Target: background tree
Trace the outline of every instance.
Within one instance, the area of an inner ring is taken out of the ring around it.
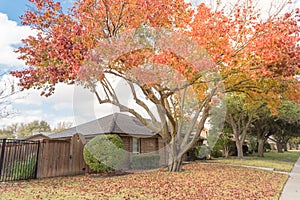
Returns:
[[[64,122],[66,121],[57,123],[56,127],[51,131],[55,132],[58,132],[68,129],[72,127],[72,123],[70,122]]]
[[[299,150],[300,141],[300,137],[298,135],[297,137],[293,137],[289,140],[289,144],[291,148],[293,148],[297,150]]]
[[[227,101],[227,106],[226,121],[232,130],[237,150],[237,157],[240,159],[244,158],[243,157],[243,145],[247,135],[251,132],[250,131],[252,123],[256,121],[258,116],[257,117],[257,113],[260,108],[259,104],[255,107],[249,103],[244,95],[236,95],[234,96],[228,96]]]
[[[152,1],[118,0],[110,1],[84,0],[76,2],[71,13],[64,14],[59,3],[51,0],[32,0],[36,9],[26,12],[23,16],[23,23],[30,26],[39,32],[36,37],[31,36],[23,40],[24,46],[19,48],[20,58],[26,61],[31,68],[11,73],[21,79],[20,85],[24,88],[38,88],[43,89],[43,94],[47,96],[53,94],[56,83],[61,82],[72,84],[79,79],[87,84],[96,95],[100,103],[108,103],[118,106],[121,111],[129,112],[154,131],[159,133],[168,145],[169,157],[169,171],[177,171],[181,169],[181,159],[183,154],[196,143],[207,119],[211,108],[211,102],[220,97],[217,85],[225,84],[226,92],[244,93],[261,101],[267,101],[270,107],[278,105],[277,100],[278,92],[273,90],[279,86],[282,96],[299,93],[294,76],[299,68],[299,43],[298,9],[279,16],[277,12],[266,20],[259,20],[259,13],[255,10],[253,1],[240,1],[233,7],[227,7],[221,8],[222,2],[218,0],[216,9],[210,8],[202,3],[197,8],[197,12],[188,4],[181,0]],[[122,104],[110,82],[109,75],[117,76],[127,81],[134,102],[148,113],[151,123],[142,116],[135,110]],[[197,96],[198,106],[194,105],[193,109],[186,107],[187,98],[192,98],[186,93],[188,85]],[[179,79],[172,74],[178,74],[189,83],[174,87],[174,82]],[[158,119],[146,103],[145,99],[149,100],[156,105]],[[189,118],[190,127],[182,136],[183,121]],[[211,57],[214,64],[207,58],[202,48],[205,48]],[[139,46],[132,40],[128,41],[131,36],[138,37]],[[136,87],[146,97],[142,100],[136,92]],[[102,97],[96,87],[98,83],[105,94]],[[218,77],[212,76],[215,71],[220,73],[223,80]],[[191,53],[197,45],[202,47]],[[154,33],[159,29],[164,30],[159,32],[160,36]],[[172,69],[175,73],[169,73]],[[276,82],[271,81],[276,78]]]
[[[19,138],[23,138],[27,136],[31,136],[34,132],[50,132],[51,130],[50,126],[47,122],[42,120],[43,121],[34,120],[36,121],[31,122],[27,124],[25,124],[21,123],[18,128],[17,133],[17,137]]]
[[[14,133],[9,130],[10,129],[3,128],[1,129],[0,130],[0,139],[6,138],[8,139],[12,139],[16,136],[13,134]]]
[[[0,138],[6,138],[11,139],[16,137],[17,130],[18,126],[18,123],[13,123],[15,124],[12,124],[1,129],[0,130]]]
[[[256,120],[252,123],[251,130],[251,135],[252,135],[256,136],[257,144],[257,150],[259,158],[264,156],[265,147],[265,143],[270,136],[272,135],[271,131],[271,127],[270,127],[273,120],[272,117],[273,115],[270,110],[267,106],[266,104],[262,104],[262,105],[257,111],[257,116]]]
[[[275,142],[277,146],[278,152],[282,153],[284,148],[285,151],[287,151],[287,144],[289,140],[290,139],[295,136],[300,136],[299,127],[300,129],[300,105],[291,101],[284,101],[278,110],[279,110],[279,114],[278,115],[274,115],[272,116],[272,120],[270,125],[271,129],[272,137],[271,139]]]
[[[212,152],[212,156],[217,157],[218,157],[221,149],[222,153],[222,157],[223,156],[226,158],[230,157],[229,156],[230,151],[232,151],[232,146],[233,148],[234,143],[232,140],[233,136],[231,128],[225,127],[222,133],[220,133],[219,137],[216,143],[213,148]]]

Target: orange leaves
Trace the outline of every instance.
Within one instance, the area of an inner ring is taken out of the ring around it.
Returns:
[[[197,13],[193,22],[191,26],[192,28],[191,35],[196,42],[201,46],[207,50],[212,57],[215,62],[217,62],[221,59],[223,60],[222,56],[227,57],[229,53],[230,47],[228,32],[231,30],[228,30],[229,26],[228,25],[228,18],[221,13],[217,12],[215,13],[211,10],[203,3],[198,6]]]
[[[50,77],[57,71],[64,71],[64,74],[70,73],[69,75],[60,77],[60,73],[55,78],[51,78],[47,81],[41,77],[25,72],[22,77],[22,72],[18,72],[20,78],[23,79],[22,84],[25,88],[31,87],[32,85],[41,86],[47,84],[55,85],[58,80],[71,81],[75,80],[80,67],[88,57],[87,52],[91,52],[94,48],[98,48],[103,40],[114,37],[121,33],[125,33],[128,29],[137,28],[142,24],[146,24],[156,27],[160,27],[185,26],[191,11],[187,9],[189,5],[185,4],[183,0],[174,1],[170,0],[166,1],[153,1],[145,0],[141,1],[133,0],[113,0],[115,1],[86,0],[75,3],[71,13],[66,14],[62,13],[60,3],[50,0],[33,0],[32,2],[37,10],[29,10],[22,16],[23,24],[29,25],[40,32],[37,37],[30,37],[24,40],[24,46],[19,48],[18,51],[21,55],[20,59],[24,59],[28,65],[33,67],[40,75],[45,73],[45,77]],[[122,59],[125,67],[139,65],[143,56],[131,56],[134,54],[125,54]],[[33,75],[30,79],[24,77]],[[119,54],[117,49],[114,54]],[[51,72],[43,69],[51,69]],[[122,49],[125,47],[118,45]],[[104,72],[97,71],[101,74]]]
[[[295,19],[292,15],[292,13],[288,13],[278,19],[273,21],[268,21],[260,25],[264,30],[260,36],[254,41],[250,44],[250,48],[256,49],[255,54],[259,60],[256,61],[266,70],[268,70],[268,75],[275,76],[282,75],[287,77],[294,75],[299,67],[299,63],[298,61],[300,57],[299,51],[300,49],[298,44],[299,40],[299,33],[300,27],[295,23]]]
[[[282,97],[287,97],[286,91],[289,91],[288,87],[294,88],[294,76],[299,68],[300,51],[299,44],[299,32],[300,28],[296,21],[298,21],[300,16],[297,15],[297,9],[278,17],[269,18],[267,21],[260,20],[259,13],[255,12],[254,5],[239,3],[230,11],[225,8],[226,12],[230,14],[226,17],[222,14],[223,10],[219,12],[214,12],[203,4],[198,6],[198,10],[192,25],[191,35],[196,41],[200,45],[206,48],[214,60],[217,64],[224,81],[227,91],[232,91],[246,93],[252,96],[268,95],[278,100]],[[289,80],[290,86],[283,86],[282,79]],[[266,77],[270,77],[273,81],[265,81],[270,79]],[[276,91],[271,94],[271,90]],[[262,83],[265,86],[261,87]],[[270,101],[270,104],[275,104]]]
[[[200,84],[203,92],[201,81],[193,82],[200,77],[199,72],[220,72],[227,87],[232,91],[243,91],[258,90],[257,83],[265,77],[272,77],[283,76],[292,78],[299,70],[300,49],[299,44],[299,8],[280,17],[272,18],[265,21],[259,21],[259,14],[255,13],[250,0],[247,5],[239,1],[235,8],[225,7],[224,9],[214,10],[201,3],[195,12],[190,5],[183,0],[90,0],[84,0],[76,2],[70,12],[65,14],[61,12],[61,6],[58,2],[51,0],[32,0],[36,10],[27,11],[22,17],[23,23],[30,26],[40,32],[36,37],[31,36],[23,40],[24,46],[18,49],[22,59],[31,67],[28,71],[18,72],[18,76],[22,79],[21,85],[26,88],[34,86],[41,87],[45,84],[55,85],[58,81],[73,82],[82,68],[87,66],[87,61],[97,78],[102,76],[105,70],[115,70],[122,72],[154,62],[154,64],[170,67],[190,82]],[[162,31],[160,37],[150,32],[144,33],[138,29],[148,27]],[[137,45],[134,41],[134,30],[145,39]],[[96,53],[101,62],[89,62],[90,56]],[[127,34],[130,39],[117,40]],[[221,6],[222,2],[218,0],[217,5]],[[240,82],[253,84],[239,84]],[[106,45],[104,41],[109,41]]]

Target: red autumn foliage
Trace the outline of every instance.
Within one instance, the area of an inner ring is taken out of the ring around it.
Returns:
[[[31,36],[23,40],[24,46],[17,49],[21,55],[20,59],[25,60],[30,68],[11,73],[22,80],[20,85],[27,89],[31,87],[44,88],[45,95],[51,95],[57,82],[63,82],[72,84],[77,79],[77,75],[90,50],[95,48],[101,40],[108,38],[138,27],[142,24],[157,28],[166,28],[184,33],[191,36],[193,40],[206,49],[216,64],[221,73],[227,87],[231,91],[246,91],[262,77],[276,78],[280,82],[291,80],[295,74],[299,73],[299,24],[299,8],[280,16],[273,16],[264,21],[259,19],[259,13],[256,13],[250,1],[246,4],[237,4],[229,15],[226,9],[213,10],[202,3],[197,8],[197,12],[193,11],[190,6],[182,0],[172,1],[127,0],[109,1],[86,0],[75,3],[70,13],[63,13],[60,3],[50,0],[32,0],[36,9],[27,11],[22,17],[24,25],[29,25],[40,32],[37,36]],[[127,66],[133,66],[141,61],[142,57],[133,57],[129,55],[125,58]],[[167,60],[172,63],[173,57],[166,52],[161,54],[160,60]],[[235,87],[246,79],[248,83],[242,87]],[[179,68],[179,72],[184,72],[184,69]],[[176,61],[175,65],[180,65],[180,62]]]

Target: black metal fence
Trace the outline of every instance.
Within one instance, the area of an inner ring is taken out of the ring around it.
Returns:
[[[9,139],[0,139],[0,182],[7,181],[23,180],[27,179],[36,178],[38,155],[40,145],[39,141],[29,141]]]

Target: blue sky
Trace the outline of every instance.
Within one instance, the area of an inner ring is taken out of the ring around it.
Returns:
[[[19,16],[22,15],[27,8],[28,2],[28,0],[0,0],[0,11],[1,13],[5,13],[8,15],[9,19],[18,22],[20,25],[20,21]]]

